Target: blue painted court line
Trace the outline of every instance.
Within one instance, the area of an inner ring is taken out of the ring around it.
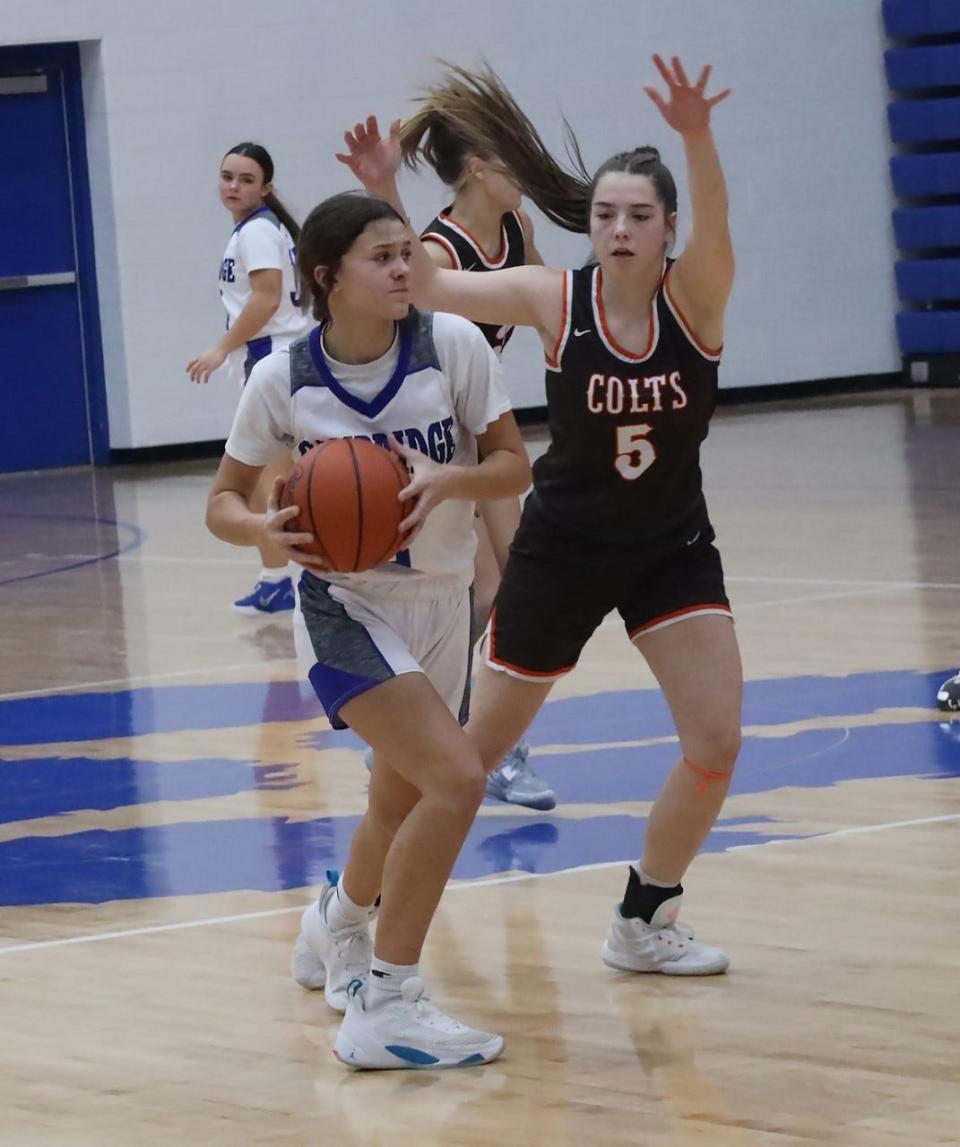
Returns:
[[[86,566],[103,562],[131,552],[140,547],[148,536],[147,532],[134,524],[118,520],[95,517],[60,515],[19,514],[3,512],[1,518],[17,518],[31,520],[74,522],[115,527],[118,531],[125,531],[132,535],[130,540],[116,548],[102,554],[82,559],[49,569],[0,580],[0,587],[34,580],[78,569]]]

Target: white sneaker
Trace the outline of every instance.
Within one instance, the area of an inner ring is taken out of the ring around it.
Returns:
[[[339,875],[335,870],[328,870],[320,898],[305,910],[302,917],[300,933],[294,945],[291,957],[291,974],[300,986],[311,991],[324,988],[326,1001],[333,1010],[343,1014],[347,1007],[347,987],[352,981],[368,974],[372,957],[372,944],[367,920],[353,927],[332,931],[327,923],[327,909],[336,891]]]
[[[425,985],[418,976],[404,980],[398,996],[378,996],[376,1002],[370,1002],[371,988],[359,980],[350,984],[348,1007],[334,1044],[334,1056],[347,1066],[359,1069],[395,1069],[465,1067],[491,1062],[501,1054],[504,1044],[502,1037],[469,1027],[447,1015],[431,1003],[425,993]]]
[[[729,966],[729,958],[723,951],[697,942],[691,929],[677,922],[682,896],[674,896],[660,905],[649,924],[639,918],[623,918],[617,905],[602,951],[602,960],[609,966],[626,971],[675,975],[711,975],[725,972]]]

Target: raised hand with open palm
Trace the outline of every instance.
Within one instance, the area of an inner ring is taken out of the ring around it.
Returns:
[[[696,84],[691,84],[680,59],[673,56],[669,67],[659,55],[653,55],[653,61],[667,85],[669,99],[665,99],[656,87],[646,85],[644,90],[657,107],[668,125],[683,136],[696,135],[709,130],[711,110],[730,95],[732,89],[726,89],[713,96],[706,96],[705,91],[711,71],[711,65],[704,65]]]

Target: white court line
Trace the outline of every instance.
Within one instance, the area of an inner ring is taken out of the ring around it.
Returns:
[[[853,597],[858,598],[882,595],[888,593],[900,592],[905,588],[915,588],[894,584],[870,587],[797,597],[793,597],[740,604],[736,605],[733,610],[735,616],[747,610],[756,609],[773,606],[785,606],[845,599]]]
[[[726,575],[725,580],[729,583],[809,586],[853,587],[923,590],[960,590],[960,583],[932,583],[913,581],[884,581],[873,579],[845,579],[805,577]],[[189,556],[170,554],[150,554],[137,551],[112,556],[109,560],[133,564],[148,562],[176,564],[219,565],[239,566],[249,564],[249,556],[225,557],[193,555]],[[98,554],[71,553],[54,555],[37,556],[37,561],[87,560],[91,561],[103,556]],[[0,562],[0,566],[16,565],[19,559]]]
[[[145,562],[171,563],[178,564],[193,564],[246,566],[250,565],[249,555],[241,555],[235,558],[225,557],[188,556],[168,555],[153,555],[133,553],[118,555],[115,560],[132,563]]]
[[[0,955],[32,951],[202,927],[273,917],[303,911],[304,904],[291,907],[196,920],[61,939],[20,944],[0,948]],[[847,836],[874,833],[893,829],[960,820],[960,814],[949,814],[845,829],[803,837],[777,838],[752,844],[730,846],[725,852],[743,851],[780,844],[817,842]],[[447,892],[475,889],[530,880],[552,878],[622,866],[631,863],[632,858],[581,866],[547,873],[525,873],[487,879],[448,884]]]
[[[279,665],[296,664],[296,657],[242,664],[232,663],[203,668],[188,669],[155,674],[132,676],[95,681],[89,681],[43,689],[18,692],[0,693],[0,701],[65,694],[76,691],[94,689],[102,686],[143,684],[155,681],[229,672],[261,669],[266,670]]]
[[[767,584],[826,585],[864,587],[848,592],[748,603],[736,606],[735,615],[747,610],[774,606],[799,604],[861,596],[865,593],[882,593],[888,591],[938,589],[951,590],[960,589],[960,583],[933,583],[911,582],[846,581],[834,579],[814,579],[763,577],[726,577],[727,582]],[[62,686],[27,691],[0,693],[0,701],[55,695],[119,685],[140,685],[158,681],[199,676],[237,670],[244,671],[295,663],[296,657],[241,665],[232,664],[94,681],[84,681]],[[182,559],[174,557],[160,556],[149,560],[174,562],[188,560],[200,563],[241,564],[231,559]],[[604,627],[623,624],[614,611],[600,624]],[[145,560],[133,554],[122,558],[129,561]]]
[[[884,581],[865,579],[800,578],[776,576],[769,577],[761,576],[743,576],[727,575],[725,580],[732,582],[764,584],[793,584],[797,585],[851,587],[855,586],[872,587],[882,587],[906,589],[942,589],[953,590],[960,589],[960,583],[931,583],[907,581]]]
[[[791,843],[796,840],[822,840],[857,835],[862,835],[895,828],[910,827],[926,824],[948,822],[960,820],[960,814],[946,814],[923,818],[843,829],[803,838],[776,838],[756,844],[733,846],[725,851],[734,851],[786,843]]]
[[[732,607],[734,619],[746,611],[775,606],[803,605],[810,603],[882,595],[888,593],[900,592],[904,589],[917,587],[903,583],[881,583],[860,588],[813,595],[795,596],[785,598],[737,604]],[[602,629],[613,626],[623,627],[623,620],[617,612],[613,610],[601,624]],[[726,579],[732,581],[737,579]]]

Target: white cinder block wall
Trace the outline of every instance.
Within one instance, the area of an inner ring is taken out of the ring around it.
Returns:
[[[642,91],[655,77],[650,52],[680,53],[691,69],[710,60],[717,83],[734,87],[734,95],[716,114],[715,129],[730,185],[739,277],[730,312],[722,385],[743,386],[892,371],[900,367],[893,329],[895,302],[880,15],[875,0],[612,0],[566,3],[562,0],[339,0],[107,0],[0,0],[0,44],[81,41],[97,262],[112,447],[125,448],[223,438],[237,398],[226,384],[195,387],[184,374],[186,360],[215,341],[223,322],[215,276],[231,222],[215,196],[218,162],[227,147],[247,137],[264,143],[276,158],[278,191],[300,218],[319,198],[352,185],[333,157],[345,127],[372,110],[385,119],[408,110],[410,97],[435,70],[434,55],[469,64],[486,56],[551,143],[561,148],[561,109],[575,127],[590,166],[625,147],[652,141],[674,167],[681,187],[681,239],[686,211],[681,149]],[[519,331],[504,359],[517,407],[541,405],[543,369],[539,341]],[[587,242],[539,222],[538,242],[547,262],[573,266],[587,256]],[[437,181],[406,177],[406,196],[413,219],[425,223],[446,200]]]

